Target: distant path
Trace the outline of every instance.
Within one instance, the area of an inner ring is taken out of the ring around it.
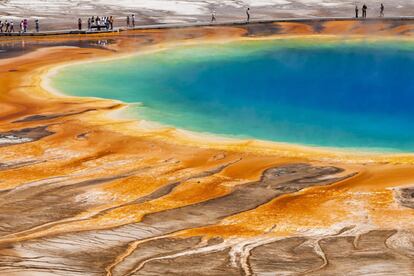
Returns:
[[[211,23],[212,22],[188,23],[166,24],[142,25],[131,28],[123,27],[115,28],[112,30],[97,31],[77,30],[72,29],[48,31],[20,33],[0,33],[0,37],[7,37],[14,36],[12,37],[25,36],[43,36],[58,35],[81,34],[99,34],[123,32],[133,30],[167,29],[198,27],[223,26],[237,26],[249,24],[260,24],[283,22],[301,22],[299,23],[309,22],[344,21],[366,21],[370,22],[389,21],[414,21],[414,16],[406,16],[402,17],[385,17],[381,18],[377,17],[367,18],[366,19],[350,17],[330,17],[308,18],[289,18],[266,20],[251,20],[248,24],[245,20],[235,21],[227,21]]]

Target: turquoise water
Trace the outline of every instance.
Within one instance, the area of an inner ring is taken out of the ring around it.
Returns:
[[[64,68],[52,80],[52,85],[66,94],[117,99],[129,103],[141,102],[135,109],[140,117],[185,129],[226,135],[309,145],[411,152],[414,148],[414,43],[399,41],[383,42],[321,41],[315,40],[271,40],[182,47],[126,59],[76,65]]]

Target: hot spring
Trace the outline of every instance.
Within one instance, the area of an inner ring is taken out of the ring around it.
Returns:
[[[116,99],[129,103],[141,102],[136,107],[137,117],[184,129],[242,138],[248,138],[317,146],[359,149],[378,151],[410,152],[414,150],[414,41],[388,41],[287,39],[283,40],[253,41],[183,46],[122,59],[80,64],[64,67],[51,80],[51,85],[66,94]]]

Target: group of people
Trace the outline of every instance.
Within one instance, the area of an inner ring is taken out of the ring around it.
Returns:
[[[87,19],[87,29],[90,30],[96,29],[97,31],[106,30],[113,30],[114,26],[114,20],[113,16],[103,16],[101,17],[97,16],[93,16]],[[14,33],[15,29],[13,20],[6,20],[4,21],[0,20],[0,33]],[[126,24],[128,28],[136,26],[136,19],[134,14],[126,16]],[[28,19],[23,19],[20,23],[20,33],[25,33],[28,31],[29,23]],[[365,3],[362,7],[362,18],[367,18],[367,12],[368,8]],[[39,19],[35,19],[35,28],[36,32],[40,32],[40,24]],[[380,8],[380,12],[379,16],[384,18],[384,13],[385,7],[381,2]],[[246,8],[246,22],[248,23],[250,20],[250,8]],[[211,20],[212,23],[216,22],[216,12],[212,11]],[[78,20],[78,29],[82,31],[83,23],[80,17]],[[357,4],[355,7],[355,17],[359,19],[359,8]]]
[[[0,20],[0,33],[10,33],[14,32],[14,24],[13,20],[7,21],[9,20],[5,20],[4,22]]]
[[[129,14],[126,19],[126,23],[127,27],[135,27],[135,16],[133,13],[130,17]]]
[[[101,29],[112,30],[113,30],[114,24],[114,20],[113,16],[101,16],[103,17],[95,16],[90,17],[92,18],[88,18],[87,23],[87,28],[88,30],[97,29],[99,32]],[[81,18],[79,18],[78,21],[78,29],[82,31],[82,23],[83,23]]]
[[[365,3],[362,7],[362,18],[367,18],[367,12],[368,8],[366,4]],[[381,3],[380,8],[380,12],[379,16],[381,17],[384,17],[385,6]],[[358,18],[359,18],[359,9],[357,5],[355,7],[355,17]]]
[[[103,17],[95,16],[90,17],[92,18],[88,18],[87,23],[87,29],[90,30],[96,29],[97,31],[101,31],[102,29],[107,30],[113,30],[114,28],[114,17],[112,16],[101,16]],[[133,13],[130,17],[129,14],[126,19],[126,23],[127,27],[135,27],[135,16]],[[81,18],[79,18],[78,21],[78,29],[82,31],[82,23],[83,23]]]
[[[0,33],[12,33],[16,32],[15,30],[14,21],[12,20],[6,20],[4,21],[0,20]],[[20,33],[26,33],[28,30],[29,23],[28,19],[25,19],[21,20],[19,25],[20,29],[19,30]],[[35,21],[36,31],[39,32],[39,21],[37,18]]]

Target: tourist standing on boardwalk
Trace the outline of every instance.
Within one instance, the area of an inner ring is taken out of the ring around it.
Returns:
[[[130,27],[130,19],[129,14],[126,19],[127,27]]]
[[[10,33],[14,32],[14,23],[12,19],[10,22],[10,26],[9,31]]]
[[[39,32],[40,30],[40,26],[39,19],[36,19],[35,22],[35,26],[36,32]]]
[[[247,21],[248,24],[250,21],[250,8],[248,7],[246,11]]]
[[[133,13],[131,17],[132,23],[132,27],[135,27],[135,16]]]
[[[78,30],[81,31],[82,29],[82,19],[80,18],[78,18]]]
[[[106,30],[109,30],[110,26],[109,17],[106,17],[106,15],[103,19]]]
[[[383,4],[384,3],[381,3],[380,10],[380,17],[384,17],[384,12],[385,8]]]
[[[355,18],[359,18],[359,9],[357,5],[355,7]]]
[[[362,17],[365,18],[367,17],[367,7],[365,3],[362,8]]]
[[[91,30],[91,26],[92,26],[91,22],[91,18],[88,18],[87,24],[88,28],[88,30]]]
[[[5,31],[6,33],[9,32],[9,24],[8,20],[5,20],[5,24],[4,22],[5,26]]]
[[[20,25],[20,32],[21,34],[24,30],[24,22],[25,21],[21,20]]]
[[[112,30],[110,29],[112,29],[112,19],[113,21],[112,16],[110,16],[107,18],[108,24],[108,29]]]
[[[28,28],[28,21],[29,20],[25,19],[23,21],[23,32],[26,33]]]
[[[214,9],[212,12],[211,20],[212,24],[214,22],[216,22],[216,17]]]
[[[110,29],[113,30],[114,23],[114,19],[113,16],[110,16],[109,21],[110,25]]]

